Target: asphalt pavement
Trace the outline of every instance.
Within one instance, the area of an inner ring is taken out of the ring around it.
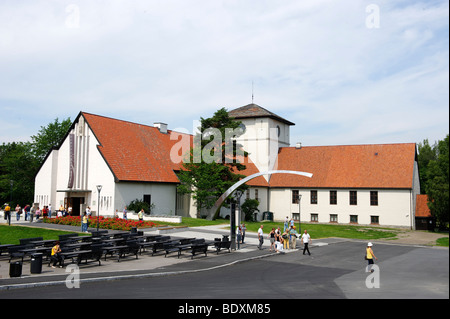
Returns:
[[[416,298],[426,298],[449,299],[449,257],[448,248],[400,244],[374,241],[374,249],[378,259],[375,274],[366,273],[365,267],[367,262],[363,260],[363,254],[367,241],[337,238],[313,239],[310,245],[311,256],[301,254],[302,245],[295,250],[288,250],[282,255],[269,250],[270,243],[266,236],[262,251],[257,248],[258,242],[256,233],[247,233],[244,244],[232,252],[224,251],[217,254],[211,249],[207,256],[199,255],[191,259],[190,254],[185,252],[178,260],[176,253],[164,257],[163,252],[153,256],[148,252],[139,255],[137,261],[134,256],[127,257],[118,262],[116,258],[107,258],[100,267],[96,262],[80,266],[78,279],[81,285],[92,289],[75,290],[69,289],[74,296],[82,291],[84,296],[114,295],[117,299],[122,295],[131,298],[138,292],[137,298],[157,296],[161,298],[183,298],[187,296],[194,298],[227,298],[230,290],[237,286],[242,295],[254,298],[267,298],[267,287],[283,283],[276,288],[279,293],[287,298],[348,298],[352,299],[369,298],[381,299]],[[24,295],[24,291],[16,288],[28,288],[45,289],[53,286],[53,290],[45,290],[45,294],[60,291],[67,293],[67,286],[73,278],[72,267],[52,269],[44,263],[41,274],[30,274],[30,261],[24,261],[22,277],[10,278],[8,259],[3,257],[0,261],[0,297],[11,298]],[[145,233],[162,233],[174,237],[215,239],[230,234],[222,225],[162,230],[146,230]],[[32,226],[78,231],[80,227],[72,227],[48,224],[33,223]],[[166,285],[169,295],[162,297],[159,287]],[[146,288],[148,295],[142,295],[142,291],[135,288],[141,286]],[[192,291],[191,281],[194,277],[197,290]]]

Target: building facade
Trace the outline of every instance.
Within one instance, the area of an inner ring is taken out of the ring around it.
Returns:
[[[265,212],[272,212],[275,220],[283,220],[287,217],[306,222],[393,226],[414,229],[417,196],[420,191],[415,143],[326,146],[303,146],[299,143],[290,147],[290,127],[295,124],[255,104],[251,104],[229,111],[230,116],[242,122],[243,135],[237,140],[249,154],[244,175],[273,170],[291,170],[312,173],[312,177],[284,174],[265,175],[248,182],[250,188],[241,198],[241,204],[248,198],[256,199],[260,202],[258,219],[263,219]],[[62,206],[71,207],[73,215],[80,215],[88,205],[95,214],[112,216],[116,210],[120,213],[132,200],[139,199],[146,201],[153,206],[152,215],[198,216],[193,198],[177,194],[178,179],[177,174],[183,164],[172,155],[182,139],[192,144],[192,135],[170,131],[165,123],[155,123],[153,127],[86,113],[80,112],[60,145],[49,152],[36,177],[35,202],[42,206],[50,204],[56,208]],[[230,209],[221,208],[221,216],[230,216]],[[103,185],[99,194],[96,185]]]

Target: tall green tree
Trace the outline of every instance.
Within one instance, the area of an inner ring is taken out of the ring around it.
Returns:
[[[2,204],[11,201],[10,205],[20,204],[22,207],[26,204],[31,204],[33,199],[34,191],[34,177],[38,166],[38,162],[31,152],[31,143],[25,143],[21,142],[17,143],[13,142],[13,143],[4,144],[0,146],[0,199]]]
[[[435,217],[440,228],[448,228],[450,207],[449,206],[449,136],[448,133],[445,139],[436,143],[432,146],[429,145],[428,140],[424,140],[424,144],[419,144],[419,154],[418,158],[422,192],[428,195],[428,204],[431,214]]]
[[[0,145],[0,203],[11,202],[12,205],[18,204],[22,206],[33,203],[34,194],[35,176],[47,153],[54,147],[58,146],[72,124],[69,118],[61,122],[57,119],[46,126],[42,126],[39,132],[35,135],[31,137],[31,142],[14,142]]]
[[[62,140],[62,139],[67,133],[72,123],[69,117],[61,122],[56,118],[53,122],[49,123],[46,127],[42,126],[39,131],[36,135],[31,136],[32,144],[32,150],[34,155],[39,161],[43,161],[48,152],[53,148],[58,146]]]
[[[183,165],[183,170],[179,174],[179,178],[181,182],[178,189],[181,194],[191,194],[196,203],[198,216],[202,214],[202,209],[211,209],[216,201],[226,190],[245,176],[237,173],[247,168],[240,162],[248,154],[242,151],[242,145],[235,143],[234,138],[244,134],[240,127],[241,122],[230,118],[226,109],[222,108],[215,112],[211,118],[201,118],[201,125],[199,131],[194,138],[194,145],[185,159]],[[243,184],[242,190],[247,187]],[[240,155],[240,160],[235,159]]]

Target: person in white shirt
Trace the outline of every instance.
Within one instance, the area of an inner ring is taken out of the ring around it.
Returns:
[[[310,236],[307,232],[307,230],[305,230],[303,236],[302,234],[301,240],[304,246],[303,253],[304,256],[307,249],[309,255],[311,255],[308,246],[309,242],[311,242],[312,241]]]
[[[263,226],[262,224],[258,230],[258,236],[259,242],[258,249],[262,249],[263,242],[264,242],[263,230]]]

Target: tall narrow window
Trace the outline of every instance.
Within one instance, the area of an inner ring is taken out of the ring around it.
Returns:
[[[370,205],[373,206],[378,206],[378,191],[370,191]]]
[[[330,205],[336,205],[337,203],[337,191],[335,190],[331,190],[330,193]]]
[[[150,208],[151,206],[151,195],[149,194],[144,194],[143,197],[143,201],[149,205]]]
[[[298,204],[299,202],[299,197],[298,199],[299,191],[300,190],[292,190],[292,204]]]
[[[258,189],[255,189],[255,199],[258,200]]]
[[[350,191],[350,205],[357,205],[357,191]]]
[[[311,190],[311,201],[310,199],[311,204],[317,204],[318,202],[318,197],[317,190]]]

